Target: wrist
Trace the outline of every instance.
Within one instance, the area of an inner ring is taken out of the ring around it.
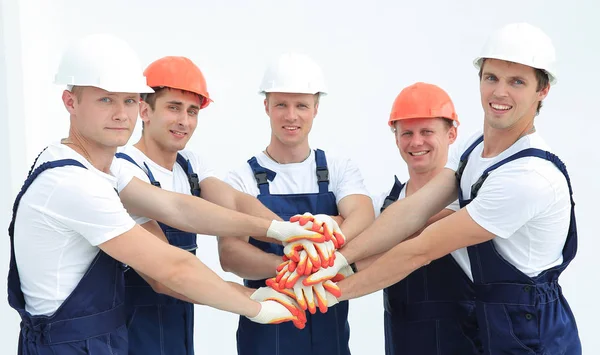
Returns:
[[[248,310],[248,314],[245,314],[246,317],[250,318],[254,318],[258,317],[262,309],[262,305],[258,302],[253,300],[251,300],[252,304],[252,307]]]
[[[357,273],[358,271],[357,267],[355,262],[353,262],[349,264],[350,268],[352,269],[353,273]]]

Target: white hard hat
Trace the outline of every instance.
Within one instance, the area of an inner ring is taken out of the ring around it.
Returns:
[[[80,39],[67,48],[62,57],[55,78],[55,83],[70,86],[91,86],[100,88],[110,92],[143,93],[154,93],[152,89],[146,85],[146,79],[143,73],[144,69],[136,53],[124,40],[108,34],[93,34]]]
[[[496,31],[489,37],[480,54],[473,62],[476,68],[480,69],[483,59],[487,58],[498,59],[517,63],[543,70],[548,74],[549,78],[550,84],[555,84],[557,80],[556,75],[556,58],[555,49],[550,38],[540,29],[527,23],[514,23],[505,26]]]
[[[303,54],[297,53],[284,53],[275,59],[267,68],[264,74],[259,93],[279,92],[286,93],[320,94],[325,95],[327,90],[325,84],[322,71],[318,64],[309,57]]]

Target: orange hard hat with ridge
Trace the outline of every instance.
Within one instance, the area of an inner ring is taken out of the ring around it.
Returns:
[[[160,87],[167,87],[187,91],[198,94],[203,97],[201,109],[207,106],[213,101],[210,97],[208,92],[205,78],[199,68],[188,58],[179,56],[168,56],[159,59],[150,64],[143,73],[147,79],[147,85],[153,88]]]
[[[442,89],[436,85],[420,82],[418,82],[403,89],[394,101],[388,123],[389,127],[393,127],[395,121],[407,119],[422,118],[445,118],[454,121],[458,127],[459,122],[454,105],[448,94]]]

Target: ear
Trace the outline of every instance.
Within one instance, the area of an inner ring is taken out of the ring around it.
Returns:
[[[264,106],[266,114],[269,115],[269,108],[268,99],[265,98],[264,101]]]
[[[149,104],[147,102],[141,101],[140,100],[139,113],[140,117],[146,126],[147,125],[148,125],[150,120],[149,115],[151,109]]]
[[[550,85],[547,85],[546,87],[538,92],[537,91],[538,99],[539,101],[543,101],[546,97],[548,94],[550,89]]]
[[[315,118],[318,112],[319,107],[319,103],[316,103],[315,106],[313,118]]]
[[[75,115],[76,112],[77,98],[75,94],[68,90],[64,90],[62,94],[62,100],[64,105],[67,110],[71,115]]]
[[[448,134],[449,140],[449,144],[452,144],[456,141],[457,137],[457,128],[453,123],[453,126],[449,129]]]

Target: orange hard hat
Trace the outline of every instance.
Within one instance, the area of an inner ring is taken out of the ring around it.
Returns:
[[[421,118],[445,118],[456,122],[457,127],[459,122],[454,105],[448,94],[442,89],[436,85],[419,82],[403,89],[394,101],[391,113],[389,118],[388,125],[392,128],[395,121],[406,119]]]
[[[208,94],[206,81],[200,69],[188,58],[179,56],[168,56],[159,59],[150,64],[145,70],[144,74],[147,80],[147,85],[153,88],[158,87],[167,87],[187,91],[198,94],[204,98],[201,104],[201,109],[209,105],[212,100]]]

